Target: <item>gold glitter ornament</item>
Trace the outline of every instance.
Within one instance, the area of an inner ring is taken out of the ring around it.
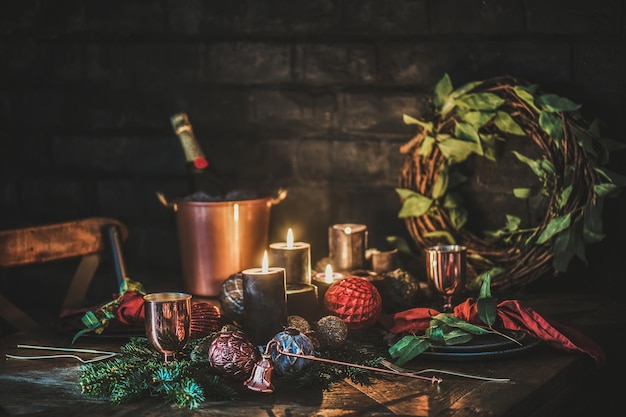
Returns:
[[[295,328],[301,332],[301,333],[305,333],[311,330],[310,324],[307,320],[300,316],[295,315],[291,315],[287,317],[287,327],[290,327]]]

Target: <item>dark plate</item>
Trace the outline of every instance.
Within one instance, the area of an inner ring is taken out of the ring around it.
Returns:
[[[520,341],[521,345],[515,344],[500,345],[500,347],[494,349],[489,344],[486,350],[479,351],[473,350],[468,351],[466,350],[439,351],[430,349],[417,356],[417,358],[445,360],[458,361],[467,361],[494,358],[501,358],[518,354],[533,348],[540,344],[541,340],[526,334]]]

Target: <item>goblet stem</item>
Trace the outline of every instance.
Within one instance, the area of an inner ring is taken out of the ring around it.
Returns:
[[[426,275],[435,291],[443,298],[443,311],[448,313],[453,311],[453,298],[464,290],[465,283],[466,253],[466,247],[458,245],[439,245],[426,248]]]

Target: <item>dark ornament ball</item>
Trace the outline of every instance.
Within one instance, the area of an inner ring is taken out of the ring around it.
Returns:
[[[311,356],[314,355],[314,346],[312,341],[304,334],[294,328],[288,328],[277,334],[273,339],[279,345],[272,344],[270,348],[270,352],[274,366],[274,369],[278,375],[286,375],[295,373],[302,370],[309,365],[312,361],[303,358],[299,358],[279,353],[278,350],[289,353],[293,353]]]
[[[348,326],[340,317],[329,315],[319,319],[316,324],[316,333],[323,346],[330,348],[337,348],[342,346],[346,342],[348,333]]]
[[[193,303],[191,307],[191,333],[190,338],[195,339],[202,338],[221,329],[221,313],[219,307],[207,302],[199,302],[197,303]]]
[[[217,373],[229,379],[237,381],[243,381],[249,377],[255,365],[261,358],[259,350],[249,341],[244,333],[238,330],[233,331],[221,331],[212,342],[208,351],[209,364],[215,369]]]
[[[348,276],[342,280],[334,283],[328,288],[324,299],[326,310],[330,313],[339,317],[345,322],[349,329],[366,329],[372,327],[382,313],[382,299],[380,293],[373,284],[366,279],[354,276]]]
[[[417,306],[421,292],[420,286],[418,280],[410,273],[401,269],[397,269],[384,274],[386,292],[383,297],[383,304],[386,310],[393,312],[403,311]]]
[[[287,318],[287,327],[291,327],[295,328],[301,332],[301,333],[305,333],[311,330],[311,328],[309,322],[304,318],[300,316],[296,315],[289,315]]]
[[[223,316],[235,322],[242,323],[244,306],[243,301],[243,278],[241,273],[237,273],[229,276],[221,285],[218,297],[221,307]]]

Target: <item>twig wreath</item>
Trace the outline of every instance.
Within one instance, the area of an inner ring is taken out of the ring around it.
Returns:
[[[623,144],[600,136],[598,120],[588,124],[579,113],[580,105],[558,95],[541,93],[538,86],[507,76],[469,83],[455,90],[447,73],[436,85],[433,96],[433,117],[424,121],[404,114],[404,123],[418,126],[418,133],[400,149],[406,155],[397,192],[403,202],[398,216],[404,219],[410,235],[420,249],[443,242],[462,244],[468,247],[468,288],[478,289],[486,274],[490,274],[492,289],[501,290],[519,288],[552,270],[556,273],[565,272],[574,255],[586,262],[585,245],[603,240],[602,210],[605,197],[615,196],[626,183],[626,178],[606,168],[611,151],[624,148]],[[510,192],[519,199],[538,197],[547,199],[545,216],[535,225],[523,225],[519,217],[506,213],[506,224],[498,230],[484,231],[478,236],[466,228],[469,212],[463,206],[459,193],[468,177],[459,169],[471,158],[483,157],[495,163],[497,155],[496,143],[515,136],[529,139],[538,149],[540,157],[535,159],[514,150],[516,159],[529,167],[537,178],[536,184],[529,184],[527,188],[514,188]]]

